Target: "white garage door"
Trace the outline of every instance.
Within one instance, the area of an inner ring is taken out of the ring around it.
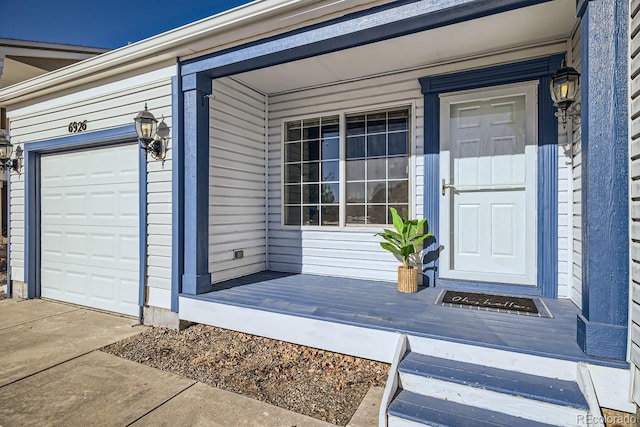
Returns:
[[[136,145],[128,145],[61,154],[42,156],[41,161],[41,296],[129,315],[138,315],[139,275],[139,228],[138,149]]]

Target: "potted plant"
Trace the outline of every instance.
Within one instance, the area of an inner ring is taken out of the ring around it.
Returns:
[[[423,234],[427,223],[427,219],[415,220],[405,220],[400,216],[395,208],[390,208],[391,213],[395,230],[386,229],[382,232],[375,235],[382,237],[385,241],[380,243],[381,247],[397,256],[402,262],[402,266],[398,266],[398,291],[407,293],[416,292],[418,287],[417,280],[418,267],[410,264],[410,258],[419,251],[419,246],[425,239],[433,237],[432,233]]]

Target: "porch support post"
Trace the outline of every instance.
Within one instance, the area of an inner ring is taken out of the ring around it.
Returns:
[[[584,352],[591,355],[626,360],[628,329],[629,267],[628,166],[628,94],[627,83],[628,11],[629,1],[591,0],[580,3],[578,12],[583,13],[582,20],[582,315],[578,316],[577,340]]]
[[[212,79],[203,73],[182,75],[182,88],[184,108],[183,130],[184,142],[184,270],[182,282],[182,292],[186,294],[195,295],[211,291],[211,275],[208,270],[209,230],[209,211],[208,207],[209,199],[209,98],[206,96],[212,94]]]

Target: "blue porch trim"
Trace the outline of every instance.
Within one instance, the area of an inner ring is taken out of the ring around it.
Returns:
[[[41,296],[40,259],[41,238],[40,223],[40,157],[44,154],[67,152],[87,148],[93,148],[117,145],[130,144],[137,140],[137,136],[134,124],[100,131],[85,133],[48,140],[24,144],[25,208],[25,267],[24,278],[27,285],[27,298],[37,298]],[[139,180],[141,192],[140,197],[140,227],[139,252],[141,256],[139,268],[141,279],[139,297],[139,303],[141,307],[144,303],[144,288],[145,284],[144,275],[146,264],[146,214],[146,189],[147,185],[146,170],[146,157],[141,154]],[[143,169],[143,158],[145,164]]]
[[[627,350],[629,284],[628,175],[628,55],[628,1],[615,1],[593,0],[586,2],[582,23],[582,249],[582,314],[578,316],[578,342],[587,354],[615,358],[625,361]]]
[[[538,80],[538,202],[538,236],[537,289],[534,293],[530,288],[523,293],[540,295],[553,298],[557,297],[558,258],[557,193],[557,145],[558,141],[557,128],[558,123],[554,114],[555,110],[548,91],[550,77],[560,65],[564,55],[553,55],[547,57],[444,75],[424,77],[420,79],[425,105],[424,127],[425,131],[425,194],[431,194],[424,200],[424,214],[429,220],[431,230],[439,230],[439,198],[440,106],[440,95],[443,93],[482,88],[496,85],[507,84]],[[430,261],[425,266],[426,283],[430,285],[439,284],[437,257],[428,257]],[[437,253],[439,244],[437,239],[425,250],[432,253]],[[491,284],[474,283],[476,289],[491,290]],[[511,291],[523,290],[522,286],[512,285]],[[459,282],[457,286],[464,286],[464,282]]]
[[[183,124],[183,96],[181,88],[181,79],[175,75],[172,79],[172,191],[172,255],[171,278],[171,312],[179,313],[179,295],[182,290],[182,276],[184,272],[184,260],[182,256],[184,248],[184,150],[182,134]],[[180,70],[180,61],[177,66]]]
[[[182,75],[205,73],[212,79],[271,66],[389,39],[499,13],[547,2],[551,0],[402,0],[385,5],[346,15],[342,17],[286,33],[183,62]]]
[[[184,179],[184,272],[182,280],[182,290],[184,294],[194,295],[210,291],[212,286],[208,263],[209,237],[209,96],[212,92],[212,79],[203,74],[192,74],[182,77],[182,104],[184,115],[182,122],[183,129],[184,161],[183,173]]]

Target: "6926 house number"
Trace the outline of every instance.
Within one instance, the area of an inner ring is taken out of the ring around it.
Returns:
[[[81,122],[70,122],[68,128],[69,133],[80,133],[87,130],[87,120],[85,120]]]

